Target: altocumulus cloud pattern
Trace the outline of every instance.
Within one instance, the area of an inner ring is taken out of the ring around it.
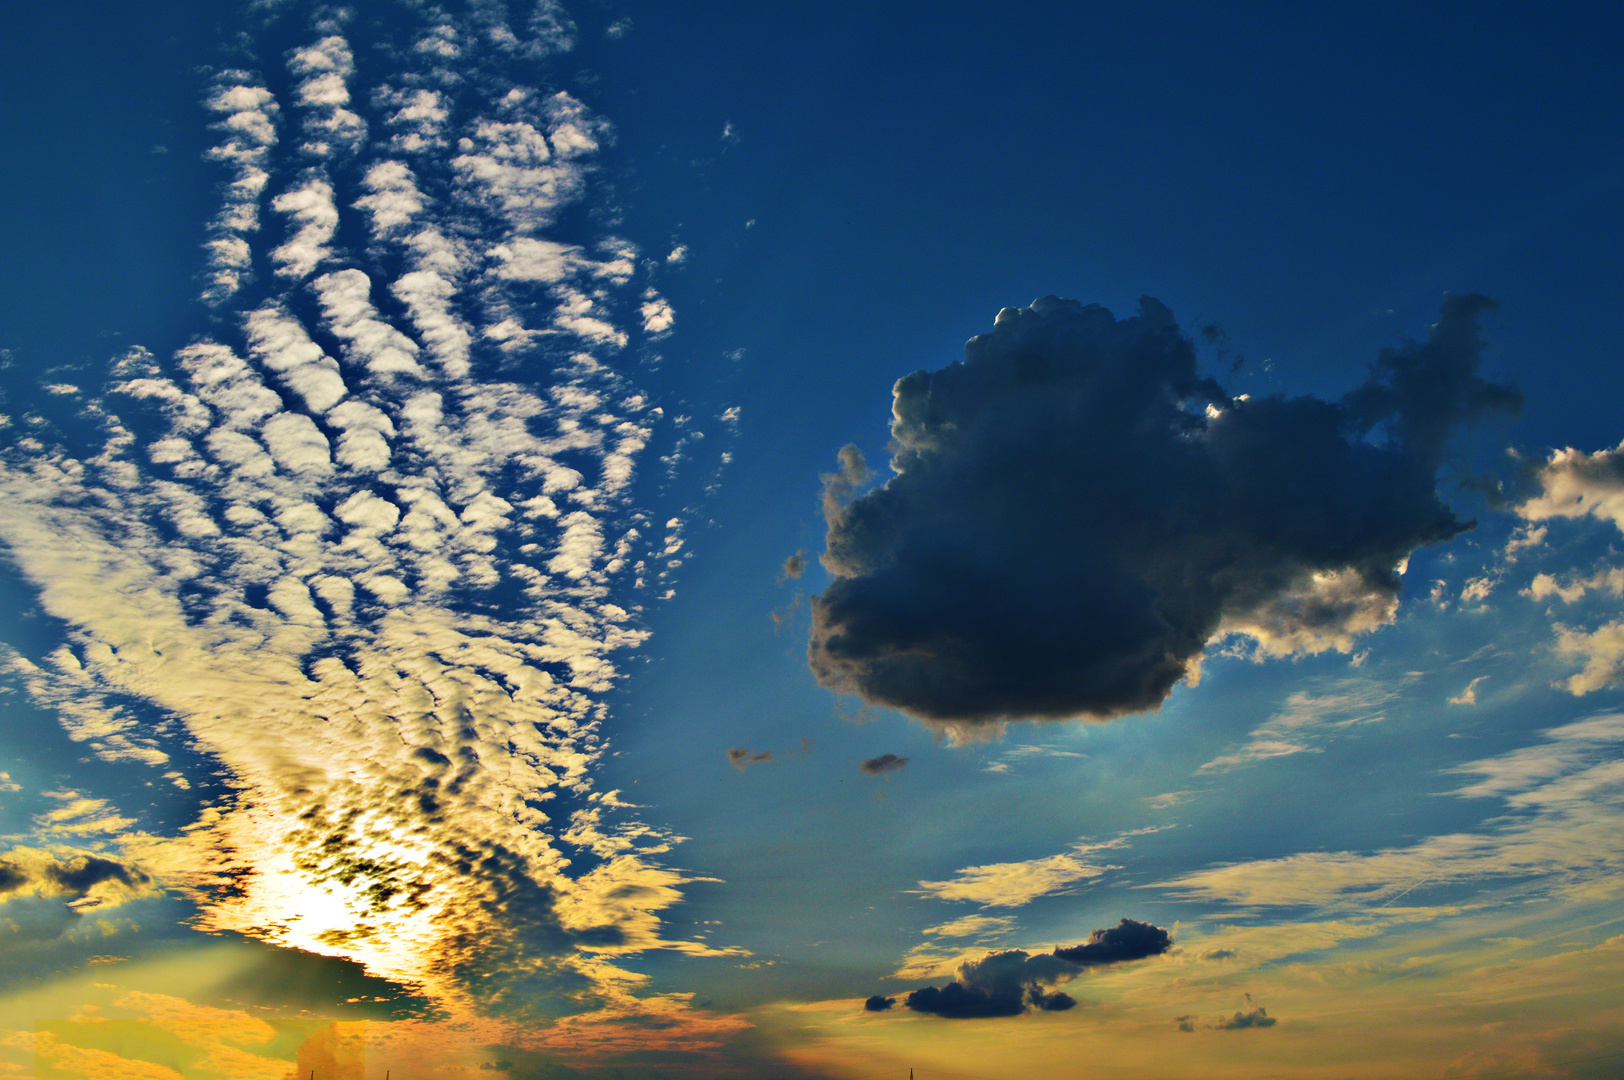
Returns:
[[[1353,637],[1390,621],[1397,607],[1401,566],[1411,551],[1469,528],[1437,497],[1437,475],[1452,431],[1485,411],[1517,407],[1516,391],[1481,380],[1476,315],[1493,305],[1484,296],[1450,296],[1424,342],[1381,353],[1367,381],[1339,400],[1233,397],[1197,371],[1195,348],[1165,305],[1146,297],[1135,316],[1119,320],[1103,307],[1049,297],[998,313],[993,332],[970,339],[962,363],[901,378],[894,389],[892,478],[860,495],[867,468],[851,446],[826,484],[828,588],[814,599],[809,661],[820,683],[963,733],[1007,718],[1105,718],[1154,708],[1196,667],[1207,642],[1230,633],[1250,636],[1264,655],[1350,649]]]
[[[130,832],[128,819],[104,818],[100,845],[122,861],[19,849],[0,864],[0,889],[34,880],[92,907],[109,891],[180,890],[200,905],[199,925],[358,961],[373,973],[418,986],[455,1014],[500,1015],[528,989],[567,993],[597,1022],[592,1039],[612,1044],[618,1018],[642,1024],[641,1049],[735,1023],[685,1010],[678,999],[631,993],[637,979],[612,957],[653,946],[704,954],[727,950],[662,938],[659,911],[680,899],[683,876],[658,861],[675,840],[594,784],[616,654],[640,644],[636,613],[681,562],[683,516],[655,515],[633,498],[642,459],[674,423],[626,378],[624,358],[669,330],[675,314],[647,279],[636,246],[613,233],[561,240],[561,218],[592,195],[595,159],[609,126],[575,98],[514,81],[572,43],[569,17],[548,2],[512,26],[492,4],[453,20],[423,8],[377,72],[362,74],[343,18],[316,18],[304,43],[266,64],[216,72],[208,98],[228,183],[210,234],[202,296],[217,316],[211,331],[168,358],[130,349],[101,388],[55,387],[100,433],[86,445],[37,409],[5,427],[0,535],[70,642],[40,663],[12,654],[8,664],[95,754],[165,769],[181,743],[216,760],[231,790],[177,837]]]

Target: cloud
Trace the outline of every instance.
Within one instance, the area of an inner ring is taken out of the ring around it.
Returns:
[[[669,332],[675,320],[675,313],[670,303],[650,287],[644,294],[644,300],[639,309],[645,332],[654,337],[663,336]]]
[[[1079,883],[1097,878],[1114,867],[1086,861],[1082,856],[1104,848],[1122,846],[1122,840],[1104,844],[1075,846],[1071,852],[1023,861],[982,865],[959,869],[951,879],[940,881],[919,881],[919,890],[922,894],[946,900],[967,900],[987,906],[1015,907],[1024,905],[1039,897],[1064,890]]]
[[[1265,1008],[1258,1006],[1247,1012],[1235,1012],[1232,1017],[1219,1020],[1214,1026],[1217,1030],[1237,1030],[1272,1027],[1277,1023],[1277,1019],[1267,1015]]]
[[[959,734],[1009,718],[1106,718],[1158,707],[1215,637],[1247,634],[1266,655],[1351,649],[1354,638],[1391,620],[1397,604],[1400,565],[1413,550],[1468,529],[1437,497],[1436,478],[1452,430],[1488,410],[1513,408],[1518,395],[1479,378],[1477,316],[1493,305],[1471,294],[1448,297],[1425,342],[1382,351],[1368,381],[1338,400],[1232,397],[1196,371],[1195,350],[1166,307],[1147,297],[1137,315],[1119,321],[1103,308],[1050,297],[999,314],[992,333],[970,339],[961,364],[905,376],[894,389],[892,477],[881,487],[857,494],[867,470],[850,447],[825,487],[828,589],[813,601],[809,663],[821,685],[903,711]]]
[[[1565,585],[1552,575],[1544,573],[1536,574],[1528,587],[1520,593],[1537,601],[1544,600],[1551,596],[1557,596],[1566,604],[1574,604],[1583,598],[1587,592],[1605,590],[1616,596],[1624,596],[1624,567],[1604,568],[1588,578],[1571,578]]]
[[[1477,686],[1487,680],[1490,676],[1480,676],[1471,680],[1461,693],[1448,699],[1450,704],[1461,705],[1477,705]]]
[[[759,763],[772,762],[774,759],[771,751],[765,751],[753,754],[746,748],[742,747],[729,748],[727,754],[729,763],[734,767],[742,771],[751,765]]]
[[[956,979],[940,988],[928,986],[909,993],[904,1001],[908,1009],[952,1019],[986,1018],[1019,1015],[1033,1008],[1048,1011],[1064,1011],[1077,1003],[1071,996],[1053,989],[1055,985],[1069,981],[1078,972],[1075,967],[1053,956],[1041,955],[1033,956],[1020,949],[990,954],[982,960],[961,963]]]
[[[897,998],[878,995],[872,995],[865,1000],[864,1007],[865,1011],[874,1012],[880,1012],[890,1010],[896,1003]]]
[[[1386,720],[1385,706],[1396,696],[1395,691],[1358,680],[1348,680],[1338,684],[1328,693],[1316,694],[1303,691],[1294,692],[1287,700],[1285,709],[1251,732],[1247,742],[1239,748],[1211,759],[1200,766],[1197,772],[1226,771],[1274,758],[1309,752],[1319,752],[1319,743],[1350,727]]]
[[[564,1002],[594,1019],[545,1036],[590,1042],[595,1028],[672,1045],[740,1027],[672,995],[637,996],[643,980],[611,959],[648,948],[731,956],[739,950],[665,938],[661,918],[692,878],[662,864],[679,838],[594,786],[613,724],[606,693],[619,678],[618,654],[643,642],[644,566],[681,560],[687,509],[632,498],[656,425],[673,423],[608,359],[640,321],[648,268],[624,239],[603,234],[562,245],[546,229],[569,202],[586,200],[604,124],[572,98],[513,89],[505,59],[560,48],[569,28],[553,4],[526,5],[529,26],[508,26],[503,4],[476,4],[453,19],[427,7],[405,13],[403,53],[350,42],[325,18],[319,39],[285,55],[294,73],[283,106],[247,72],[221,72],[206,97],[227,182],[209,232],[209,333],[164,359],[134,349],[114,364],[108,394],[84,379],[82,427],[54,446],[46,429],[0,430],[0,543],[61,636],[42,656],[0,655],[10,674],[88,755],[155,770],[146,792],[183,799],[154,813],[178,824],[175,835],[149,835],[113,799],[61,791],[33,823],[32,846],[1,853],[0,889],[62,897],[76,909],[167,889],[195,906],[197,928],[352,961],[381,976],[413,983],[459,1018],[488,1019]],[[241,286],[253,266],[277,270],[245,303]],[[510,319],[516,327],[513,358],[486,331]],[[301,138],[277,140],[288,111]],[[389,77],[365,91],[351,79]],[[261,232],[261,206],[279,218]]]
[[[1556,624],[1558,655],[1583,661],[1583,669],[1569,678],[1564,685],[1571,693],[1580,696],[1624,683],[1624,621],[1615,621],[1603,625],[1590,632]]]
[[[1609,521],[1624,531],[1624,442],[1618,447],[1593,453],[1567,448],[1554,451],[1546,461],[1535,468],[1534,477],[1539,489],[1538,493],[1516,506],[1517,514],[1529,521],[1542,521],[1557,517],[1572,518],[1590,516]]]
[[[1062,949],[1055,949],[1055,955],[1080,966],[1092,966],[1117,963],[1146,958],[1166,952],[1172,946],[1173,940],[1168,930],[1124,917],[1115,928],[1095,929],[1086,943]]]
[[[1015,922],[1014,918],[978,915],[971,915],[958,918],[939,925],[925,928],[923,933],[947,937],[968,937],[1002,933],[1013,929]]]
[[[1451,772],[1479,778],[1449,793],[1462,798],[1498,798],[1506,812],[1487,819],[1477,831],[1432,835],[1408,846],[1369,851],[1307,852],[1209,867],[1186,873],[1160,884],[1181,897],[1248,907],[1385,907],[1419,887],[1469,884],[1480,887],[1489,879],[1527,878],[1550,890],[1583,888],[1584,883],[1614,878],[1624,866],[1624,766],[1617,754],[1624,737],[1624,715],[1606,714],[1543,731],[1543,742],[1455,767]]]
[[[786,579],[798,579],[803,576],[808,565],[808,561],[803,550],[798,550],[786,558],[781,569],[781,576]]]
[[[959,964],[954,980],[942,987],[925,987],[908,994],[905,1003],[909,1009],[953,1019],[982,1018],[1018,1015],[1029,1010],[1062,1011],[1075,1007],[1076,999],[1054,988],[1069,982],[1087,968],[1129,962],[1161,954],[1172,945],[1171,935],[1161,928],[1124,918],[1116,928],[1095,930],[1087,943],[1033,956],[1021,949],[998,952]]]
[[[876,776],[899,770],[906,766],[910,759],[891,753],[887,753],[864,760],[859,767],[861,772],[867,775]]]
[[[339,219],[331,185],[319,176],[310,176],[300,188],[279,194],[272,201],[273,209],[289,217],[298,228],[284,244],[272,251],[271,256],[278,265],[277,274],[298,280],[307,276],[322,262],[331,258],[332,252],[329,246],[335,235]]]
[[[152,878],[142,870],[96,853],[42,850],[34,848],[15,848],[0,855],[0,903],[25,891],[37,896],[65,897],[69,907],[79,912],[115,905],[135,897],[155,892]]]

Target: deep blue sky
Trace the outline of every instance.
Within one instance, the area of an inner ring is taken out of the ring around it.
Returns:
[[[846,1000],[948,977],[911,956],[942,922],[965,915],[1012,920],[973,942],[980,949],[1067,943],[1126,916],[1184,928],[1191,949],[1258,950],[1256,965],[1191,976],[1191,1001],[1122,976],[1122,1009],[1228,1011],[1272,991],[1322,1020],[1335,1014],[1285,967],[1320,947],[1306,925],[1374,926],[1428,897],[1421,922],[1478,895],[1457,880],[1388,910],[1403,892],[1250,910],[1171,880],[1222,864],[1384,850],[1508,827],[1488,795],[1456,798],[1462,764],[1542,745],[1540,732],[1619,705],[1617,680],[1585,697],[1563,689],[1579,663],[1554,636],[1617,616],[1601,584],[1575,607],[1529,594],[1536,569],[1568,582],[1616,564],[1617,532],[1606,521],[1552,522],[1548,546],[1518,563],[1505,549],[1517,521],[1445,475],[1444,497],[1480,530],[1414,556],[1396,624],[1374,631],[1356,665],[1344,652],[1263,661],[1211,655],[1199,687],[1179,687],[1161,712],[1100,724],[1013,725],[1002,739],[956,747],[903,714],[832,696],[806,670],[806,594],[825,588],[820,477],[855,442],[884,479],[892,385],[905,374],[949,366],[1002,309],[1051,293],[1129,313],[1143,294],[1165,301],[1188,331],[1222,326],[1225,345],[1199,344],[1201,363],[1235,393],[1337,396],[1363,379],[1378,350],[1424,336],[1446,291],[1491,295],[1484,375],[1522,388],[1522,413],[1468,431],[1452,464],[1512,476],[1507,446],[1534,460],[1565,445],[1593,452],[1619,444],[1624,264],[1624,12],[1616,5],[939,4],[581,3],[574,51],[502,76],[569,91],[614,127],[558,237],[625,236],[642,250],[641,273],[676,309],[675,334],[640,342],[611,363],[671,416],[690,412],[709,434],[690,470],[666,487],[651,452],[640,463],[638,498],[684,518],[687,548],[669,603],[639,598],[647,643],[619,657],[623,677],[604,697],[612,754],[593,766],[597,791],[619,788],[647,823],[686,838],[666,860],[700,877],[662,917],[672,939],[747,948],[762,965],[659,948],[629,962],[660,991],[751,1018],[777,1048],[852,1034]],[[207,225],[225,173],[203,156],[216,139],[202,104],[212,70],[239,64],[265,71],[295,131],[284,51],[316,37],[299,8],[256,37],[234,9],[198,3],[34,5],[9,17],[0,48],[0,274],[0,415],[37,407],[89,439],[78,397],[45,395],[46,382],[98,384],[109,358],[138,343],[163,359],[203,335],[231,339],[240,313],[198,302]],[[5,747],[26,790],[0,805],[15,840],[69,783],[170,834],[194,815],[211,762],[174,751],[194,789],[148,791],[144,764],[93,762],[20,696],[7,709],[33,732]],[[1072,858],[1121,868],[1010,906],[948,899],[927,889],[978,867]],[[1518,897],[1496,892],[1481,923],[1448,923],[1448,939],[1602,941],[1608,922],[1569,897],[1515,925]],[[1343,702],[1305,723],[1307,749],[1228,770],[1211,765],[1296,708],[1297,695]],[[357,102],[399,62],[374,46],[407,24],[367,9],[348,24]],[[40,663],[65,630],[36,611],[0,626],[0,640]],[[1375,953],[1318,953],[1381,973],[1432,946],[1370,935]],[[46,584],[5,563],[5,594],[26,610]],[[874,1076],[903,1056],[855,1065],[794,1059],[822,1075]],[[361,216],[343,205],[343,241],[368,272]],[[887,777],[861,775],[856,764],[884,752],[911,758]],[[779,566],[798,549],[815,563],[803,580],[784,580]],[[738,771],[725,754],[738,746],[776,759]],[[259,255],[285,237],[284,222],[267,210]],[[1493,602],[1464,600],[1469,581],[1492,578]],[[1498,961],[1461,947],[1452,970]],[[736,438],[717,417],[728,405],[742,410]]]

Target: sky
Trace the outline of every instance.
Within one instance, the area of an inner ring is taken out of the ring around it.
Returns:
[[[653,4],[615,0],[381,0],[355,5],[178,2],[30,7],[0,34],[0,711],[0,1077],[140,1080],[717,1077],[814,1079],[1599,1077],[1624,1059],[1624,380],[1624,132],[1616,7],[1499,5]]]

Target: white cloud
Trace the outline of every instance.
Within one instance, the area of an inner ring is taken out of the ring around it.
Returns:
[[[1226,612],[1216,636],[1243,635],[1255,640],[1258,657],[1271,656],[1282,657],[1300,653],[1317,654],[1328,650],[1351,653],[1357,638],[1391,622],[1397,612],[1398,597],[1368,583],[1357,569],[1346,568],[1305,573],[1290,587],[1249,611]]]
[[[449,114],[448,102],[442,93],[430,89],[421,88],[408,92],[384,91],[380,96],[384,104],[395,109],[384,123],[392,131],[391,148],[397,152],[418,153],[441,149],[446,145],[443,133]]]
[[[646,291],[640,309],[644,331],[652,335],[661,335],[670,331],[675,319],[675,311],[667,301],[651,288]]]
[[[920,894],[946,900],[964,900],[990,907],[1015,907],[1027,904],[1043,896],[1068,890],[1084,882],[1090,881],[1117,867],[1087,861],[1079,856],[1098,848],[1082,845],[1070,852],[1024,861],[973,866],[956,871],[952,878],[941,881],[919,881]]]
[[[501,262],[496,271],[498,277],[511,280],[556,283],[570,276],[587,263],[579,247],[528,237],[517,237],[509,243],[499,244],[491,248],[491,255]]]
[[[1614,449],[1589,453],[1569,448],[1554,451],[1536,475],[1540,488],[1540,493],[1517,506],[1517,513],[1529,521],[1542,521],[1557,517],[1572,518],[1591,516],[1607,520],[1624,531],[1624,443]]]
[[[262,435],[267,448],[278,466],[293,473],[325,474],[332,470],[329,442],[309,417],[294,413],[281,413],[266,423]]]
[[[365,175],[364,184],[371,193],[356,200],[355,206],[367,212],[371,219],[371,229],[375,238],[408,224],[424,209],[424,199],[416,184],[414,175],[404,163],[396,161],[385,161],[372,166]]]
[[[1579,601],[1589,592],[1605,590],[1615,596],[1624,596],[1624,568],[1606,568],[1587,578],[1570,577],[1566,585],[1550,574],[1542,573],[1536,574],[1530,585],[1522,594],[1538,601],[1555,596],[1570,605]]]
[[[338,218],[331,185],[324,179],[310,177],[300,187],[277,196],[271,203],[274,209],[290,218],[297,228],[294,234],[282,245],[272,251],[271,256],[278,265],[277,274],[296,279],[306,277],[322,262],[332,257],[329,245],[335,234]]]
[[[370,299],[371,282],[365,272],[357,269],[348,269],[319,277],[313,284],[328,321],[330,331],[346,343],[348,356],[362,363],[375,375],[423,374],[416,358],[419,349],[415,342],[380,318]]]
[[[1480,676],[1471,680],[1465,689],[1458,695],[1448,699],[1450,704],[1461,705],[1475,705],[1477,701],[1476,691],[1478,686],[1489,678],[1488,676]]]
[[[283,383],[303,398],[307,407],[317,414],[326,412],[348,393],[337,363],[329,357],[313,342],[303,326],[279,305],[269,305],[249,314],[245,325],[252,355],[263,365],[279,374]]]
[[[367,137],[367,125],[359,115],[348,108],[350,97],[347,81],[354,71],[353,57],[347,42],[341,36],[331,35],[306,48],[293,50],[288,61],[289,71],[299,79],[294,97],[302,112],[302,125],[307,139],[301,148],[306,154],[320,158],[328,157],[336,150],[352,153],[360,149]]]
[[[204,104],[218,117],[213,127],[223,135],[223,141],[209,151],[209,158],[227,165],[233,171],[220,210],[210,225],[210,238],[204,245],[209,257],[204,299],[211,304],[220,304],[234,296],[247,278],[251,259],[247,236],[259,228],[259,200],[270,176],[265,166],[277,139],[278,106],[269,90],[255,83],[246,72],[230,70],[221,73]]]
[[[1556,648],[1559,655],[1584,662],[1584,668],[1564,683],[1570,693],[1581,695],[1624,684],[1624,621],[1608,622],[1591,632],[1556,624],[1557,638]]]
[[[1005,933],[1010,931],[1017,925],[1014,918],[982,915],[970,915],[960,917],[938,925],[924,928],[924,933],[944,937],[980,937]]]

